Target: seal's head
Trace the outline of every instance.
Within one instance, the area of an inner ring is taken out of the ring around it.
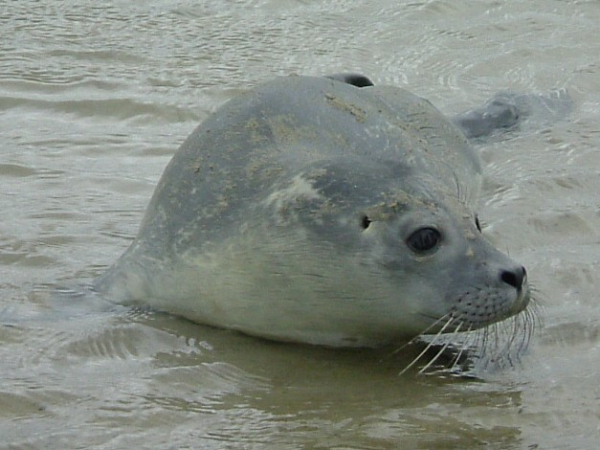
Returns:
[[[336,317],[343,323],[352,324],[345,334],[351,336],[350,328],[370,327],[371,333],[399,337],[410,337],[424,332],[431,333],[478,329],[515,315],[527,307],[530,297],[525,269],[494,247],[482,236],[478,218],[461,198],[458,190],[451,191],[434,179],[398,163],[374,161],[328,160],[316,162],[275,185],[264,201],[257,205],[261,217],[268,218],[260,227],[283,249],[287,243],[286,259],[294,259],[298,254],[297,271],[293,278],[314,289],[303,303],[318,304],[334,303],[339,310],[328,319],[333,327]],[[290,252],[290,242],[298,247]]]

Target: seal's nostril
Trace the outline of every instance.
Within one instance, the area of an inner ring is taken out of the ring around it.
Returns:
[[[502,271],[500,277],[502,281],[512,286],[517,289],[522,289],[523,281],[526,275],[526,271],[524,267],[519,268],[512,271]]]

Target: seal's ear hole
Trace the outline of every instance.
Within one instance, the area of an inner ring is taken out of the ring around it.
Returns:
[[[480,220],[478,216],[475,216],[475,224],[479,232],[482,233],[482,230],[487,227],[487,223],[484,221]]]
[[[441,240],[441,234],[437,229],[430,227],[425,227],[417,230],[410,235],[406,241],[407,246],[415,253],[419,253],[420,254],[430,252],[437,247]]]
[[[368,216],[364,215],[362,215],[361,220],[361,226],[363,230],[366,230],[370,225],[371,221]]]

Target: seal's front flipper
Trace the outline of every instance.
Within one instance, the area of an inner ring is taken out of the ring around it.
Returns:
[[[499,93],[481,107],[457,115],[453,120],[463,131],[468,138],[477,138],[491,135],[498,130],[502,131],[511,129],[518,124],[522,124],[526,121],[533,124],[537,128],[560,120],[571,112],[573,103],[567,89],[561,89],[544,96],[528,94],[519,94],[507,92]]]
[[[374,86],[374,83],[367,77],[363,75],[354,73],[341,73],[337,74],[333,74],[325,77],[327,78],[339,81],[358,87],[363,87]]]

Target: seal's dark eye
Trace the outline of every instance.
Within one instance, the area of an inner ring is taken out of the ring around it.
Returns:
[[[430,227],[425,227],[417,230],[409,236],[406,242],[409,248],[416,253],[424,253],[432,250],[438,245],[441,239],[440,231]]]
[[[478,216],[475,216],[475,224],[477,228],[478,231],[481,232],[482,232],[482,229],[481,224],[479,220]]]

